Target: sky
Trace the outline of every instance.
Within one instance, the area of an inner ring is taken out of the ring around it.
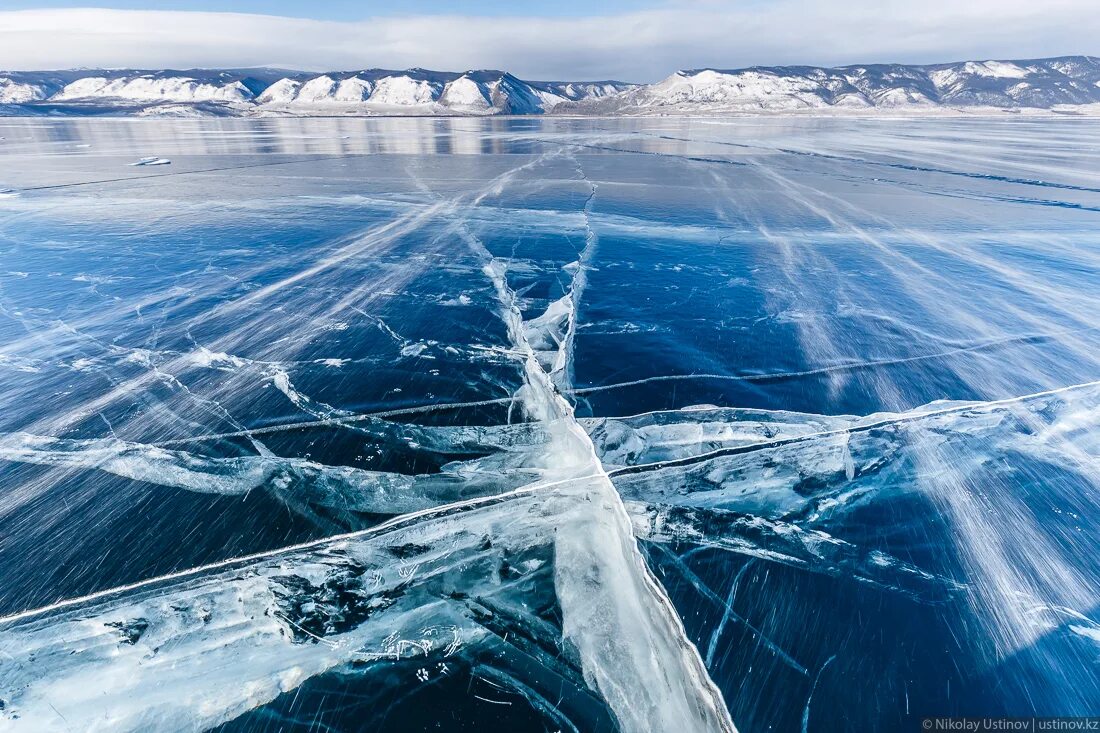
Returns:
[[[405,0],[401,2],[369,0],[235,0],[216,2],[212,0],[107,0],[99,1],[94,7],[139,10],[167,10],[244,13],[325,20],[352,21],[375,17],[434,14],[439,15],[454,14],[459,7],[470,15],[499,16],[532,14],[553,17],[573,17],[591,14],[595,3],[591,0],[559,0],[555,2],[518,2],[514,0],[478,0],[474,2],[457,3],[452,0]],[[74,7],[73,0],[0,0],[0,9],[11,10],[66,8]],[[602,12],[660,7],[665,4],[659,0],[601,0],[598,5]]]
[[[531,0],[527,2],[495,0],[408,0],[402,3],[340,0],[99,0],[97,8],[74,8],[71,0],[0,0],[0,69],[249,67],[274,66],[312,71],[419,67],[453,71],[481,68],[502,69],[531,80],[598,80],[656,81],[679,69],[788,64],[834,65],[883,62],[924,63],[970,59],[1014,59],[1077,54],[1100,55],[1100,0],[697,0]]]

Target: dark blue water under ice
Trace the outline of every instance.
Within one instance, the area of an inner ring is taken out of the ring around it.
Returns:
[[[688,710],[679,730],[806,731],[915,730],[928,715],[1100,715],[1100,122],[1081,119],[774,119],[726,120],[0,120],[0,661],[0,722],[14,730],[428,731],[657,731]],[[149,155],[171,159],[170,166],[130,166]]]

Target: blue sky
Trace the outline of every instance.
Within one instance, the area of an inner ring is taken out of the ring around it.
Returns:
[[[231,68],[269,66],[315,71],[420,67],[443,70],[502,69],[531,80],[599,80],[656,81],[680,69],[789,64],[831,65],[1029,58],[1077,54],[1100,55],[1100,16],[1096,0],[673,0],[566,0],[533,2],[413,0],[399,3],[341,0],[93,0],[97,8],[71,8],[72,0],[0,0],[0,70],[84,68]]]
[[[406,0],[400,3],[356,0],[237,0],[217,2],[210,0],[97,0],[87,5],[99,8],[124,9],[229,12],[275,15],[324,20],[351,21],[380,16],[435,14],[450,15],[457,14],[486,16],[537,15],[547,17],[577,17],[591,15],[596,7],[603,14],[658,7],[663,3],[640,0],[605,0],[595,3],[590,0],[567,0],[518,3],[514,0],[479,0],[475,2],[458,3],[441,0]],[[7,10],[66,8],[75,6],[74,0],[0,0],[0,8]]]

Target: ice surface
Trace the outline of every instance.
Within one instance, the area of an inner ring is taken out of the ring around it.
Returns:
[[[468,521],[456,523],[449,512],[308,547],[187,573],[182,577],[134,587],[17,620],[4,636],[5,665],[6,717],[12,729],[42,730],[79,728],[85,730],[201,729],[216,725],[298,686],[303,680],[337,666],[408,657],[443,658],[487,633],[475,621],[478,606],[497,596],[511,603],[528,599],[523,582],[546,574],[549,525],[533,513],[522,528],[505,504],[474,510]],[[505,564],[516,569],[503,584],[499,574]],[[67,650],[75,645],[85,651],[73,657]],[[504,535],[494,529],[503,522],[509,529]],[[493,548],[485,551],[486,537],[491,535]]]
[[[0,721],[11,730],[344,730],[463,729],[673,731],[829,730],[841,718],[859,729],[901,729],[927,714],[1088,714],[1097,695],[1097,491],[1100,480],[1097,194],[1093,122],[719,122],[331,120],[52,124],[9,119],[3,126],[6,183],[20,192],[0,205],[0,561]],[[365,96],[367,79],[336,77],[268,87],[273,103]],[[495,103],[490,83],[470,75],[431,90],[457,104]],[[171,157],[171,168],[124,167],[150,150]],[[397,81],[387,94],[420,94]]]

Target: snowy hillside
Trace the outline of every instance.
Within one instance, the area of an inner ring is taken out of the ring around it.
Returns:
[[[0,114],[183,114],[249,116],[576,114],[617,115],[650,115],[891,112],[926,114],[960,111],[1031,110],[1100,111],[1100,58],[1081,56],[1022,61],[971,61],[923,66],[887,64],[827,68],[803,66],[762,67],[734,70],[703,69],[680,71],[655,84],[637,85],[620,82],[531,82],[501,71],[440,72],[418,69],[399,71],[377,69],[319,74],[272,69],[171,71],[81,70],[50,72],[0,72]]]
[[[619,82],[572,83],[550,82],[527,82],[501,71],[472,71],[459,74],[414,69],[401,72],[376,70],[337,74],[329,73],[309,78],[301,75],[289,76],[274,83],[255,99],[258,110],[267,113],[307,114],[314,113],[419,114],[540,114],[548,112],[561,103],[613,95],[633,87]]]
[[[202,114],[243,115],[433,115],[544,114],[560,104],[617,94],[635,86],[619,82],[527,82],[501,71],[438,72],[421,69],[398,71],[374,69],[361,71],[315,74],[269,69],[247,70],[129,71],[86,70],[57,72],[0,72],[0,105],[7,107],[6,112],[92,114],[179,114],[182,105]]]
[[[198,102],[203,101],[244,102],[252,98],[252,92],[238,81],[221,84],[202,83],[193,79],[181,77],[159,78],[144,77],[128,78],[87,77],[72,82],[50,97],[51,101],[114,99],[143,102],[150,101]]]
[[[784,67],[757,67],[735,70],[702,69],[678,72],[655,84],[642,86],[608,99],[586,100],[565,106],[560,111],[595,114],[669,114],[760,113],[822,111],[895,110],[910,112],[931,112],[964,108],[1051,109],[1100,103],[1100,59],[1089,57],[1064,57],[1044,60],[964,62],[923,66],[886,64],[832,68],[798,66]]]
[[[8,78],[0,77],[0,104],[20,104],[39,101],[49,96],[49,88],[40,84],[24,83]]]

